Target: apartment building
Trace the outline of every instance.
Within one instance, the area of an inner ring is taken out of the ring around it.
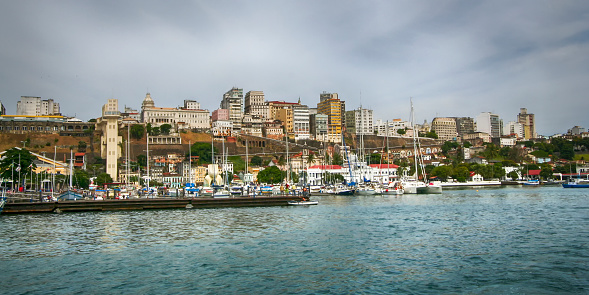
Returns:
[[[535,118],[534,114],[528,113],[526,108],[520,108],[520,112],[517,117],[517,122],[521,124],[522,124],[524,132],[524,138],[527,139],[531,139],[536,138],[538,137],[536,132],[535,123]]]
[[[229,112],[229,119],[233,125],[233,130],[238,133],[241,131],[241,125],[243,113],[243,89],[241,88],[234,87],[226,92],[223,96],[220,106],[221,109],[227,109]]]
[[[318,113],[327,115],[328,117],[327,140],[333,142],[337,142],[341,141],[342,131],[344,125],[345,127],[345,121],[344,117],[345,111],[345,102],[340,100],[337,93],[328,93],[324,92],[320,94],[320,101],[317,106]]]
[[[25,96],[21,96],[21,100],[17,102],[17,110],[16,115],[23,116],[50,116],[61,115],[60,110],[59,103],[57,103],[52,99],[42,100],[41,97]]]
[[[458,136],[456,118],[448,117],[437,117],[433,119],[431,126],[432,130],[438,135],[438,139],[445,141],[456,141]]]

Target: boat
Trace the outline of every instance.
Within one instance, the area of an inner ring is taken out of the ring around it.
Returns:
[[[589,180],[579,179],[578,178],[571,181],[562,184],[563,188],[589,188]]]
[[[314,205],[318,205],[318,201],[304,200],[298,201],[294,201],[294,200],[292,201],[288,201],[288,205],[297,206],[305,206]]]
[[[356,190],[356,192],[355,193],[359,195],[373,195],[377,193],[375,189],[371,187],[367,186],[359,186]]]
[[[536,186],[540,184],[539,180],[537,179],[532,179],[528,180],[522,183],[523,185]]]
[[[381,194],[384,195],[399,195],[404,194],[404,190],[400,184],[401,183],[395,182],[390,182],[389,184],[385,185],[383,185],[380,189]]]
[[[7,199],[5,190],[2,190],[2,195],[0,197],[0,214],[2,213],[4,205],[6,204],[6,201]]]
[[[428,179],[426,175],[422,157],[420,153],[420,144],[417,135],[416,136],[417,131],[413,125],[414,117],[414,110],[412,100],[411,101],[411,124],[413,129],[414,152],[413,150],[414,157],[415,171],[415,175],[413,179],[403,179],[402,185],[404,189],[404,193],[415,194],[442,194],[442,186],[433,182],[429,181],[427,182],[419,180],[419,172],[420,170],[424,180]]]

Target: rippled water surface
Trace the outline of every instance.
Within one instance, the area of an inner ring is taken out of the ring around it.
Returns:
[[[381,294],[385,293],[408,294],[589,294],[589,189],[564,189],[559,187],[447,190],[441,195],[426,195],[343,197],[313,197],[321,202],[318,206],[167,210],[61,214],[5,215],[0,217],[0,265],[3,294],[45,294],[49,293],[84,294],[110,293],[173,294],[286,294]]]

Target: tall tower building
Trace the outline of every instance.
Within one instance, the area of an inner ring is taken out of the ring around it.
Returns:
[[[102,117],[97,119],[96,128],[97,131],[101,132],[101,157],[106,159],[106,173],[108,173],[115,182],[118,178],[118,160],[121,154],[121,149],[119,145],[122,140],[118,133],[118,121],[120,117],[120,113],[118,109],[118,99],[108,99],[108,102],[102,108]]]
[[[233,130],[239,133],[241,129],[241,123],[243,115],[243,89],[234,87],[230,90],[224,94],[219,108],[229,110],[229,119],[233,124]]]
[[[537,138],[537,135],[535,125],[535,118],[534,114],[531,114],[527,113],[527,109],[525,108],[520,108],[520,112],[517,117],[517,119],[518,123],[522,124],[524,133],[524,138],[526,139]]]
[[[328,93],[324,92],[320,94],[320,101],[317,106],[318,113],[328,115],[327,141],[337,142],[341,141],[342,130],[345,122],[344,118],[345,114],[345,102],[341,101],[338,97],[338,93]]]

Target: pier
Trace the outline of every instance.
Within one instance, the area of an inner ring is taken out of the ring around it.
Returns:
[[[205,208],[238,207],[277,206],[284,206],[288,205],[288,201],[295,200],[299,200],[300,196],[262,196],[258,197],[213,198],[167,198],[125,199],[89,200],[67,201],[45,202],[7,202],[1,214],[53,213],[74,212],[99,211],[136,210],[164,209]]]

